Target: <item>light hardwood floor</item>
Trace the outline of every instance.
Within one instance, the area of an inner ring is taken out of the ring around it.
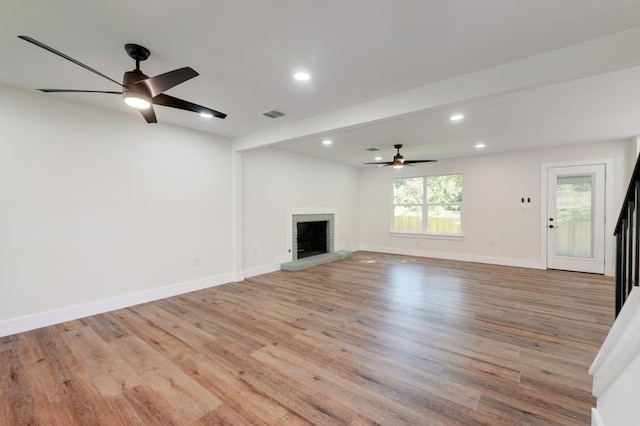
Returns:
[[[613,279],[600,276],[556,271],[544,271],[362,252],[357,252],[352,258],[294,273],[276,272],[234,283],[49,327],[0,339],[0,424],[83,425],[151,424],[352,425],[522,424],[551,425],[590,424],[590,408],[595,404],[587,371],[613,320]]]

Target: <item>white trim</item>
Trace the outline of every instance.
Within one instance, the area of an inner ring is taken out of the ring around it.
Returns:
[[[277,271],[281,268],[280,263],[274,263],[270,264],[261,265],[249,268],[244,271],[244,277],[247,278],[269,273]],[[285,261],[281,263],[286,263]]]
[[[634,287],[628,297],[591,366],[588,373],[593,377],[593,394],[597,397],[604,393],[607,389],[624,371],[631,363],[634,358],[640,354],[640,317],[640,287]]]
[[[83,304],[71,306],[31,315],[0,321],[0,337],[6,336],[35,329],[81,318],[119,309],[199,290],[231,282],[233,274],[225,274],[191,281],[135,293],[90,302]]]
[[[416,250],[391,247],[367,246],[362,246],[358,249],[366,251],[422,257],[480,263],[536,269],[546,269],[537,260],[512,258],[496,257],[482,256],[470,254],[458,253],[452,253],[437,251]]]
[[[243,230],[244,222],[242,189],[243,177],[242,162],[242,154],[239,152],[232,151],[231,156],[231,203],[232,212],[231,223],[232,239],[231,243],[232,257],[232,272],[234,281],[240,281],[244,278],[242,272],[244,261]]]
[[[415,238],[432,239],[449,240],[460,241],[464,240],[464,234],[455,234],[433,233],[420,233],[408,232],[392,231],[388,233],[391,235],[389,236],[396,237]]]
[[[596,408],[592,408],[591,413],[591,426],[605,426],[605,424]]]
[[[291,262],[289,253],[284,255],[274,257],[274,262],[270,264],[259,265],[254,267],[249,268],[244,271],[244,277],[247,278],[277,271],[281,269],[281,263]]]
[[[613,171],[614,161],[611,157],[607,159],[599,159],[572,161],[553,163],[542,163],[540,170],[540,264],[543,269],[547,269],[547,205],[548,187],[547,179],[548,169],[558,167],[588,166],[591,165],[604,164],[605,168],[605,221],[604,262],[605,260],[604,273],[607,276],[614,276],[614,264],[613,249],[614,245],[613,236],[613,229],[609,224],[615,224],[615,216],[613,203],[614,195],[614,186]]]

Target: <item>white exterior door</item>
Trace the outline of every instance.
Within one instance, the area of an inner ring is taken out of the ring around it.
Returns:
[[[554,269],[604,274],[605,220],[605,164],[600,164],[579,166],[551,167],[547,170],[547,268]]]

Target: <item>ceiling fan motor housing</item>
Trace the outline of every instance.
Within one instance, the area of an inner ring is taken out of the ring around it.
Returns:
[[[402,155],[400,153],[400,149],[401,149],[403,145],[401,144],[395,144],[394,147],[397,151],[397,153],[394,157],[393,164],[396,165],[401,165],[404,163],[404,159]]]
[[[123,99],[134,95],[136,96],[145,98],[150,101],[152,97],[149,88],[144,84],[135,84],[141,81],[148,79],[148,76],[143,73],[138,69],[134,70],[125,72],[123,78]]]

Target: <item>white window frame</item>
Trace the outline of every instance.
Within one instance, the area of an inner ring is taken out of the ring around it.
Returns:
[[[462,198],[464,201],[464,181],[462,173],[447,173],[447,174],[416,176],[409,176],[393,178],[391,182],[391,210],[390,233],[395,235],[402,236],[435,237],[449,239],[459,239],[464,236],[463,229],[463,202],[457,203],[429,203],[427,196],[427,179],[448,176],[460,175],[462,182],[462,190],[463,194]],[[429,206],[435,206],[438,205],[458,205],[460,213],[460,221],[461,229],[459,233],[442,233],[428,232],[428,212]],[[423,178],[423,204],[395,204],[394,199],[394,181],[401,179],[414,179],[417,178]],[[418,206],[422,208],[422,232],[395,230],[395,206]]]

